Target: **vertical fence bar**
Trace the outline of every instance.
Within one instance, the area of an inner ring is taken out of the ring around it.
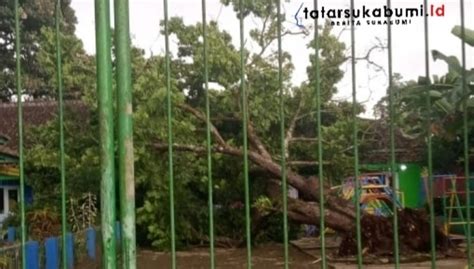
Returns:
[[[122,234],[121,241],[123,260],[123,268],[132,269],[136,269],[136,247],[135,224],[135,193],[134,170],[133,135],[133,121],[131,67],[130,42],[129,17],[129,0],[114,0],[114,7],[115,37],[116,69],[117,92],[118,106],[118,158],[120,202],[120,212],[121,230]]]
[[[283,230],[284,252],[284,268],[287,269],[289,268],[289,260],[288,237],[288,212],[287,205],[288,201],[287,196],[287,187],[286,164],[286,157],[285,134],[284,95],[283,82],[283,73],[282,36],[282,31],[281,27],[283,14],[281,14],[281,0],[277,0],[277,17],[278,51],[278,72],[280,107],[279,106],[280,119],[280,123],[281,165],[282,194],[283,204]]]
[[[351,24],[351,56],[352,78],[351,85],[352,83],[352,103],[353,135],[354,157],[354,169],[355,191],[356,220],[356,230],[357,258],[358,268],[361,269],[363,261],[362,260],[361,216],[360,199],[360,188],[361,190],[359,175],[358,131],[357,116],[356,105],[357,107],[357,96],[356,73],[355,38],[355,28],[354,24]],[[351,20],[355,19],[354,18],[354,0],[350,0],[350,4],[351,16]]]
[[[212,170],[211,131],[210,111],[209,96],[209,85],[208,54],[207,29],[206,0],[202,0],[202,13],[203,49],[204,71],[205,102],[206,116],[206,137],[207,159],[208,188],[208,196],[209,218],[209,235],[210,247],[209,251],[210,257],[210,268],[215,268],[215,255],[214,239],[213,196],[213,183]]]
[[[103,268],[112,269],[116,269],[116,242],[114,234],[114,228],[116,215],[115,208],[115,189],[114,138],[113,115],[112,77],[111,58],[111,44],[110,25],[109,0],[95,0],[96,41],[97,83],[99,110],[100,137],[101,181],[101,219],[103,252]]]
[[[460,0],[460,8],[461,30],[461,48],[462,52],[461,56],[462,68],[462,83],[461,83],[463,91],[462,90],[463,100],[462,106],[463,110],[463,133],[464,155],[464,166],[466,194],[466,210],[467,226],[466,230],[467,248],[467,260],[468,264],[467,267],[468,269],[472,268],[472,249],[471,242],[472,244],[471,235],[471,204],[470,206],[471,198],[470,182],[469,155],[469,137],[468,114],[468,100],[470,95],[466,79],[466,57],[465,38],[466,36],[465,31],[465,27],[464,0]]]
[[[169,186],[170,203],[171,247],[172,257],[171,255],[172,263],[172,269],[176,269],[176,248],[175,221],[174,198],[174,182],[173,159],[173,145],[172,114],[171,85],[170,56],[169,41],[168,18],[168,1],[164,0],[164,22],[165,38],[165,42],[166,80],[167,102],[167,113],[168,135],[168,152]]]
[[[242,128],[243,138],[243,152],[244,172],[245,202],[246,236],[247,258],[247,268],[252,268],[251,240],[251,230],[250,207],[250,189],[249,185],[248,164],[248,150],[247,123],[248,115],[247,98],[247,94],[245,84],[245,68],[244,45],[245,42],[244,37],[244,15],[243,0],[239,0],[239,14],[240,36],[240,85],[242,108],[242,118],[243,124]]]
[[[24,165],[23,140],[23,119],[22,94],[21,71],[21,50],[20,48],[21,44],[20,39],[19,4],[19,0],[14,0],[15,24],[15,41],[16,71],[15,69],[16,81],[17,100],[18,108],[18,143],[19,163],[20,185],[20,197],[21,231],[22,268],[25,269],[26,267],[26,238],[27,238],[25,214],[25,188]]]
[[[430,225],[431,263],[431,268],[434,269],[436,268],[436,249],[435,226],[434,197],[433,178],[432,173],[433,169],[432,158],[432,144],[431,121],[431,97],[427,88],[426,103],[428,116],[426,121],[427,141],[428,153],[427,151],[428,163],[428,186],[429,192],[427,193],[429,200]],[[429,25],[428,16],[424,16],[424,38],[425,60],[425,74],[427,87],[429,87],[430,83],[430,66],[429,61],[430,57],[429,46]],[[427,14],[428,10],[428,0],[424,0],[424,14]]]
[[[319,207],[320,215],[320,236],[321,258],[321,264],[323,269],[327,269],[326,249],[325,228],[325,224],[324,187],[323,159],[322,131],[321,102],[320,66],[319,48],[320,50],[319,37],[319,25],[318,16],[314,21],[315,62],[316,82],[315,88],[316,90],[316,98],[317,120],[317,140],[318,162],[319,193],[320,209]],[[314,0],[314,10],[318,10],[318,1]]]
[[[56,73],[58,97],[59,131],[59,141],[60,153],[59,158],[61,189],[61,224],[62,240],[63,246],[66,245],[67,222],[66,213],[66,184],[65,159],[64,136],[64,115],[63,92],[62,67],[62,56],[60,24],[61,24],[61,0],[56,0],[55,11],[55,18],[56,64]],[[62,268],[67,269],[66,260],[66,249],[62,247]]]
[[[393,210],[393,229],[394,251],[395,268],[400,268],[399,245],[398,218],[398,210],[397,205],[399,204],[395,201],[398,199],[397,191],[398,183],[398,175],[396,166],[395,145],[395,137],[394,133],[395,123],[395,114],[393,86],[392,53],[392,32],[390,20],[390,17],[387,17],[387,35],[388,57],[388,76],[389,106],[390,124],[389,128],[390,138],[390,163],[392,179],[393,193],[392,212]],[[391,1],[387,0],[387,7],[391,10]]]

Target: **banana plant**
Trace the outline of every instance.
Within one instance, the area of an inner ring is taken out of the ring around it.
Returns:
[[[454,137],[461,126],[462,122],[461,120],[464,109],[471,111],[474,106],[474,99],[472,96],[474,92],[474,69],[464,69],[459,60],[454,56],[448,56],[437,50],[433,50],[431,54],[434,61],[444,61],[448,66],[448,73],[442,77],[434,76],[429,80],[425,77],[419,77],[418,81],[414,83],[407,83],[401,87],[394,89],[398,110],[397,120],[404,133],[408,136],[413,137],[417,137],[424,134],[427,129],[426,121],[430,116],[432,121],[431,130],[434,134]],[[463,41],[468,45],[474,47],[474,30],[465,29],[465,33]],[[460,26],[455,26],[452,30],[452,34],[461,38],[461,30]],[[427,97],[429,96],[431,100],[431,109],[428,109]],[[466,89],[463,89],[463,77],[465,77],[465,84]],[[470,124],[471,128],[474,124],[471,120]],[[467,106],[463,106],[466,100]]]

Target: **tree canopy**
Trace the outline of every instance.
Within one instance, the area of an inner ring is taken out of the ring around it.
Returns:
[[[399,78],[394,88],[396,98],[397,116],[398,125],[408,138],[426,137],[428,129],[432,134],[433,138],[435,169],[442,173],[459,169],[465,161],[461,157],[464,149],[463,145],[464,111],[467,113],[469,133],[474,129],[473,113],[474,101],[472,95],[474,91],[474,68],[463,67],[460,60],[454,56],[449,56],[435,49],[430,52],[434,61],[442,61],[446,63],[448,71],[445,75],[428,78],[421,75],[417,81],[403,81]],[[474,31],[466,29],[466,37],[463,41],[469,46],[474,46]],[[461,38],[460,26],[456,26],[451,30],[454,36]],[[473,145],[474,140],[470,135],[469,145]],[[431,107],[429,109],[427,101],[430,96]],[[431,126],[427,126],[427,120],[431,118]],[[465,75],[465,82],[463,85],[463,75]],[[471,146],[470,152],[474,152]]]
[[[171,70],[174,113],[173,126],[176,144],[184,147],[175,154],[176,207],[180,244],[202,240],[207,230],[207,187],[206,160],[199,151],[205,147],[204,95],[202,23],[186,25],[181,18],[170,18],[169,30],[177,39],[178,53],[172,56]],[[210,89],[211,119],[213,126],[213,146],[217,151],[213,154],[217,234],[241,240],[243,217],[243,191],[241,161],[242,133],[239,83],[240,50],[232,45],[232,36],[220,28],[217,22],[211,21],[208,26],[209,62],[209,80],[220,89]],[[135,144],[138,216],[137,220],[142,238],[157,247],[167,247],[168,225],[167,159],[162,147],[166,140],[166,97],[164,59],[162,55],[145,57],[142,50],[134,48],[132,55],[133,73]],[[250,117],[249,125],[252,160],[251,173],[252,201],[255,205],[271,196],[271,190],[275,179],[279,181],[277,164],[281,154],[277,132],[279,124],[278,73],[277,56],[274,46],[277,40],[275,3],[269,1],[250,7],[250,12],[261,24],[261,28],[249,29],[251,41],[258,45],[258,49],[245,51],[246,79]],[[72,34],[63,36],[64,79],[67,90],[82,98],[90,108],[92,118],[85,124],[75,115],[67,113],[66,136],[70,138],[66,142],[69,195],[78,195],[86,189],[97,192],[96,183],[99,179],[97,150],[98,142],[93,134],[97,132],[93,57],[85,54],[80,41]],[[345,62],[344,45],[333,35],[329,23],[320,29],[321,80],[324,112],[324,134],[329,138],[324,143],[328,164],[328,176],[335,180],[345,175],[350,167],[350,122],[347,117],[350,113],[349,103],[331,101],[336,89],[336,83],[344,76],[340,66]],[[302,189],[303,178],[316,172],[315,158],[317,151],[315,136],[316,120],[314,113],[315,95],[314,54],[310,55],[309,80],[299,85],[292,85],[290,81],[293,70],[290,54],[284,52],[283,70],[287,152],[289,167],[294,173],[296,188]],[[30,174],[34,174],[37,190],[56,182],[51,175],[57,175],[56,121],[33,131],[30,135],[36,143],[28,151]],[[36,55],[36,61],[42,65],[41,75],[49,78],[42,88],[54,91],[54,36],[51,28],[43,27],[38,32],[38,39],[41,45]],[[304,34],[291,29],[284,29],[284,34]],[[273,204],[278,208],[278,199],[272,197]],[[308,46],[315,48],[313,41]]]
[[[54,39],[48,40],[48,28],[54,29],[54,19],[55,1],[49,0],[20,0],[20,13],[22,77],[24,86],[23,93],[37,98],[54,96],[54,92],[51,93],[50,82],[54,76],[51,77],[45,70],[44,62],[41,62],[39,54],[43,47],[43,42],[48,42],[52,45]],[[15,15],[13,1],[7,0],[0,0],[0,80],[2,83],[0,86],[0,101],[8,101],[12,95],[16,94],[15,87],[15,46],[14,21]],[[61,27],[63,33],[70,42],[63,45],[64,50],[73,42],[82,47],[81,43],[74,34],[75,28],[77,21],[74,11],[70,6],[70,0],[62,0],[62,9],[63,23]],[[85,52],[83,50],[73,46],[75,57],[84,57]],[[51,53],[55,51],[53,45]]]

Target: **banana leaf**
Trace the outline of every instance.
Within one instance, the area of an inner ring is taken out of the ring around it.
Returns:
[[[474,30],[469,29],[465,28],[465,36],[464,41],[469,45],[474,47]],[[452,29],[451,33],[459,38],[461,38],[461,26],[456,26]]]

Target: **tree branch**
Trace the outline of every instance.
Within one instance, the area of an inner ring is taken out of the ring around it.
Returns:
[[[273,158],[267,150],[265,146],[256,133],[254,128],[250,121],[249,121],[247,130],[248,132],[247,133],[249,140],[249,141],[257,150],[264,158],[271,160]]]
[[[285,156],[288,157],[289,157],[288,150],[289,143],[293,137],[295,127],[302,107],[304,103],[304,99],[301,95],[299,102],[298,107],[291,121],[288,129],[286,133],[286,136],[284,141],[285,151]]]
[[[319,202],[319,182],[316,177],[312,177],[306,178],[296,173],[290,169],[287,169],[287,175],[288,184],[292,186],[302,193],[305,199]],[[325,201],[324,201],[328,208],[348,217],[355,218],[355,211],[353,203],[349,201],[332,194],[329,188],[325,188]],[[249,159],[255,164],[261,167],[277,178],[281,178],[281,166],[270,159],[264,157],[254,151],[249,151],[248,154]],[[212,146],[212,151],[235,156],[243,156],[243,150],[230,146]],[[205,147],[191,145],[173,144],[173,148],[178,151],[187,151],[194,152],[198,154],[204,154],[208,152]],[[160,142],[151,144],[156,150],[168,150],[168,145],[165,143],[158,143]]]
[[[191,113],[192,114],[198,119],[207,124],[207,120],[205,114],[198,110],[186,104],[179,104],[178,107],[179,107],[186,111]],[[227,144],[220,134],[220,133],[216,127],[211,122],[210,125],[210,130],[219,145],[224,146],[228,145]]]
[[[314,166],[316,167],[319,163],[320,162],[314,161],[289,161],[287,164],[290,166]]]
[[[375,50],[381,51],[387,48],[380,39],[377,38],[378,44],[376,44],[369,48],[366,53],[365,56],[359,57],[355,57],[355,60],[358,61],[362,60],[367,62],[368,65],[374,66],[376,72],[380,72],[386,73],[384,67],[377,63],[371,59],[371,55]],[[351,59],[351,57],[346,57],[345,60],[347,60]]]
[[[288,142],[317,142],[318,140],[318,138],[301,137],[294,137]]]

